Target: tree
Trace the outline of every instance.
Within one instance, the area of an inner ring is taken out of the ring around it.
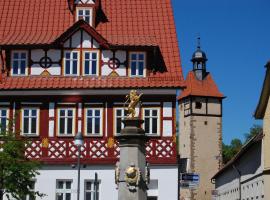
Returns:
[[[230,145],[227,145],[223,143],[223,148],[222,152],[223,158],[223,164],[225,164],[229,161],[241,150],[242,146],[248,142],[251,139],[255,136],[263,131],[262,127],[259,125],[253,125],[250,129],[249,133],[246,133],[245,136],[245,141],[243,144],[241,140],[236,138],[231,141]]]
[[[253,125],[250,129],[249,133],[246,133],[245,136],[245,143],[246,143],[252,138],[263,131],[263,129],[261,125]]]
[[[1,132],[0,145],[0,200],[3,200],[4,195],[9,199],[12,197],[17,200],[21,200],[27,195],[34,198],[36,196],[41,197],[45,195],[38,193],[40,192],[31,191],[32,182],[34,177],[39,174],[37,170],[38,170],[40,166],[38,162],[32,161],[26,158],[24,154],[25,148],[28,144],[28,141],[22,139],[17,137],[15,133],[11,129],[8,131],[5,130]]]
[[[242,147],[242,143],[240,139],[236,139],[236,138],[231,141],[230,145],[227,145],[223,143],[223,149],[222,153],[223,157],[223,163],[225,164],[229,161],[240,151]]]

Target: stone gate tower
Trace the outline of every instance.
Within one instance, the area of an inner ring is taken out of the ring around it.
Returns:
[[[224,97],[222,93],[220,93],[217,86],[212,78],[211,74],[206,69],[207,56],[201,49],[199,43],[197,49],[194,53],[191,61],[193,62],[193,70],[188,73],[186,80],[187,87],[182,92],[179,97],[180,121],[179,125],[180,127],[180,152],[181,162],[184,166],[182,172],[198,173],[200,176],[200,182],[199,187],[195,189],[181,188],[180,195],[182,200],[211,200],[211,194],[214,186],[211,182],[211,177],[220,169],[222,162],[222,101]]]

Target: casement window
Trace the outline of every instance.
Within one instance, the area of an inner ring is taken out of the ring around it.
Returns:
[[[128,113],[127,110],[126,110],[123,108],[115,108],[115,118],[114,116],[115,120],[115,134],[120,134],[121,131],[124,127],[124,123],[123,125],[122,120],[126,117]]]
[[[5,132],[7,128],[8,122],[8,118],[9,112],[7,111],[10,111],[6,108],[0,108],[0,134],[3,132]]]
[[[84,75],[98,75],[98,52],[96,51],[85,51],[84,54]]]
[[[35,190],[35,181],[31,181],[29,185],[30,185],[29,190],[32,192],[36,191]],[[35,200],[36,199],[35,196],[27,195],[23,197],[22,200]]]
[[[12,54],[12,75],[16,76],[25,75],[27,74],[27,52],[25,51],[13,51]]]
[[[58,111],[58,135],[61,136],[70,136],[74,135],[75,131],[75,109],[71,108],[59,108]]]
[[[27,107],[22,109],[22,135],[27,136],[37,136],[39,133],[38,129],[39,127],[39,109],[37,108]]]
[[[130,55],[130,76],[135,76],[133,77],[141,76],[145,76],[146,64],[146,54],[143,52],[131,52]]]
[[[77,20],[83,19],[85,21],[92,26],[92,9],[90,8],[78,8],[77,11]]]
[[[146,134],[151,135],[159,135],[160,123],[160,113],[159,108],[145,108],[143,109],[144,117],[144,129]]]
[[[57,180],[56,183],[56,200],[71,200],[71,195],[72,191],[71,186],[72,188],[72,180]]]
[[[99,193],[100,181],[99,179],[96,183],[94,180],[88,180],[86,181],[85,182],[85,200],[99,200]]]
[[[71,76],[74,75],[78,75],[79,71],[79,52],[75,51],[67,51],[65,52],[64,63],[64,67],[65,75]]]
[[[101,136],[102,134],[102,112],[102,108],[87,108],[85,114],[85,125],[86,135],[89,136]]]

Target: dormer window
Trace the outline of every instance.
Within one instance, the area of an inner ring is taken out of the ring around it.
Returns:
[[[146,56],[145,52],[131,52],[130,55],[130,76],[133,77],[141,77],[145,76],[146,66]]]
[[[66,51],[65,53],[64,64],[64,68],[65,72],[64,72],[66,76],[72,76],[76,75],[75,76],[79,74],[78,68],[79,64],[79,52],[77,51]]]
[[[77,20],[78,20],[82,19],[88,23],[92,26],[92,8],[78,8],[77,11]]]
[[[12,54],[12,75],[18,76],[21,75],[26,75],[27,73],[26,69],[27,67],[27,52],[25,51],[13,51]]]

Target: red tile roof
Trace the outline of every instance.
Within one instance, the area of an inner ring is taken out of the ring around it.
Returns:
[[[139,78],[117,77],[48,77],[32,76],[27,77],[7,77],[3,84],[0,84],[0,89],[6,90],[27,89],[25,90],[32,89],[83,89],[114,88],[138,88],[136,87],[143,88],[156,87],[163,88],[171,88],[176,86],[174,85],[181,85],[181,81],[179,79],[163,80],[153,80],[153,78]]]
[[[183,91],[178,98],[179,100],[189,96],[195,96],[214,97],[223,98],[224,96],[219,90],[212,77],[210,73],[208,73],[204,79],[205,80],[198,80],[196,77],[195,73],[192,71],[188,73],[186,81],[186,87]]]
[[[184,87],[178,44],[171,2],[170,0],[101,0],[102,9],[106,16],[109,22],[101,22],[96,26],[96,31],[111,44],[117,45],[146,46],[159,46],[163,58],[166,66],[166,71],[162,73],[151,73],[150,78],[136,80],[131,78],[125,78],[125,82],[119,83],[119,87],[127,87],[126,85],[134,85],[134,82],[146,87],[151,85],[157,87],[161,86],[168,87]],[[51,44],[74,24],[74,17],[68,7],[68,0],[12,0],[4,1],[0,1],[0,45],[42,45]],[[19,85],[17,81],[23,79],[26,81],[47,80],[52,78],[26,78],[6,78],[6,81],[13,80],[15,85]],[[13,88],[1,83],[0,88]],[[49,87],[43,83],[42,86],[45,88]],[[69,78],[54,78],[64,80]],[[88,78],[83,78],[83,80],[91,80]],[[150,79],[156,77],[160,79]],[[167,81],[169,80],[178,80],[176,81]],[[94,81],[91,85],[95,85]],[[61,87],[62,84],[57,86]]]

